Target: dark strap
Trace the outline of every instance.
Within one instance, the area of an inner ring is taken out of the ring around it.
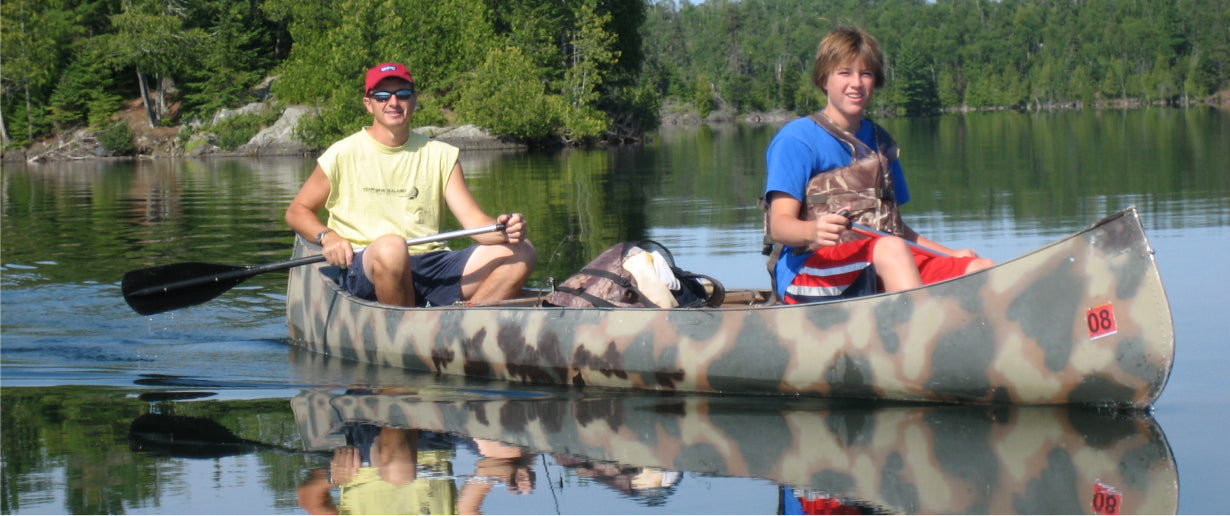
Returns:
[[[575,296],[585,300],[595,307],[610,308],[616,307],[613,304],[605,300],[592,295],[582,290],[568,287],[558,286],[555,291],[561,292]]]
[[[719,307],[724,303],[726,291],[724,287],[719,281],[712,277],[707,275],[685,271],[676,267],[672,267],[672,271],[681,282],[689,279],[700,278],[708,282],[712,287],[712,292],[705,298],[701,304],[711,307]],[[698,303],[687,307],[701,306]]]
[[[862,189],[861,192],[869,192],[874,198],[891,201],[894,197],[891,190],[879,188]],[[810,205],[825,204],[832,195],[828,194],[814,194],[806,196],[805,201],[805,205]],[[858,191],[850,191],[853,193],[861,193]]]
[[[777,244],[773,244],[766,250],[770,251],[767,253],[766,265],[770,280],[770,294],[769,298],[765,304],[773,305],[778,304],[780,301],[776,291],[776,266],[781,256],[784,246]]]
[[[636,294],[642,303],[654,308],[662,308],[651,300],[628,279],[605,270],[584,268],[579,271],[579,273],[604,278],[612,281],[619,286],[630,290]],[[613,303],[595,296],[583,290],[569,287],[559,286],[556,290],[582,298],[597,307],[603,307],[607,308],[616,307]]]
[[[635,243],[635,247],[638,247],[647,252],[659,251],[662,256],[667,260],[670,267],[675,267],[675,262],[672,252],[659,242],[652,240],[642,240]]]
[[[582,275],[583,274],[605,278],[614,282],[621,287],[630,288],[635,288],[629,279],[623,277],[605,270],[584,268],[579,271]]]
[[[761,254],[767,257],[766,262],[767,271],[770,278],[770,295],[766,303],[770,305],[778,304],[779,300],[776,291],[776,276],[775,269],[777,262],[780,258],[783,246],[774,242],[771,238],[769,232],[769,204],[767,198],[762,196],[758,198],[757,205],[763,212],[764,224]]]

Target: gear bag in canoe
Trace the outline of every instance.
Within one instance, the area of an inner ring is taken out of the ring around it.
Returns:
[[[687,271],[677,267],[669,250],[656,241],[643,240],[636,242],[622,242],[611,246],[574,275],[555,287],[545,300],[549,305],[565,307],[619,307],[630,308],[641,307],[656,308],[720,306],[724,300],[725,290],[721,283],[712,277]]]

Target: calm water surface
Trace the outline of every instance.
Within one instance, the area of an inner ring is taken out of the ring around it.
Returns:
[[[913,200],[903,211],[912,228],[952,247],[971,247],[1001,262],[1057,239],[1126,206],[1138,206],[1166,285],[1176,326],[1177,356],[1169,384],[1149,417],[1130,417],[1077,410],[930,406],[884,407],[825,400],[777,400],[557,390],[436,378],[311,356],[286,345],[284,273],[261,274],[209,304],[150,317],[137,316],[123,303],[118,281],[126,270],[181,261],[254,264],[287,260],[291,238],[281,214],[314,163],[309,159],[234,159],[3,165],[0,276],[1,513],[305,513],[301,506],[324,502],[312,481],[326,472],[349,427],[354,440],[415,413],[416,432],[385,430],[391,442],[417,442],[417,486],[390,495],[419,510],[500,513],[780,513],[796,495],[865,512],[1069,513],[1121,507],[1141,512],[1218,513],[1227,508],[1226,371],[1230,278],[1216,271],[1230,250],[1230,113],[1205,110],[1139,110],[1031,115],[1004,113],[884,121],[901,145]],[[684,268],[713,275],[730,287],[761,287],[768,283],[759,252],[760,215],[754,206],[764,182],[763,152],[776,127],[730,125],[669,129],[645,146],[546,155],[465,153],[462,161],[472,188],[489,213],[518,210],[528,215],[541,262],[532,283],[564,278],[613,242],[652,237],[668,246]],[[1178,476],[1178,498],[1161,488]]]

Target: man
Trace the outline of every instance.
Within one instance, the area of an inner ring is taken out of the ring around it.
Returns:
[[[329,264],[345,268],[340,286],[357,296],[399,306],[441,306],[463,301],[482,303],[516,296],[536,264],[536,253],[526,237],[525,221],[519,212],[492,218],[481,210],[464,180],[457,148],[411,131],[409,123],[417,105],[413,79],[404,64],[385,63],[366,71],[364,106],[373,116],[373,124],[332,145],[318,158],[316,167],[286,211],[286,222],[301,236],[320,245]],[[451,252],[442,241],[408,248],[404,240],[439,233],[445,205],[465,229],[498,223],[506,225],[504,231],[474,236],[479,245]],[[316,214],[323,206],[329,213],[327,224],[321,224]]]

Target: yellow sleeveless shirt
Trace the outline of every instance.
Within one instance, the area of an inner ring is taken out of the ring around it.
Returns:
[[[330,215],[326,225],[357,247],[365,247],[377,238],[387,234],[395,234],[408,239],[439,233],[445,202],[445,186],[458,159],[459,151],[456,147],[413,132],[405,144],[399,147],[388,147],[374,140],[365,128],[329,147],[317,160],[330,182],[330,193],[325,205]],[[446,243],[438,242],[409,247],[410,255],[447,249]]]

